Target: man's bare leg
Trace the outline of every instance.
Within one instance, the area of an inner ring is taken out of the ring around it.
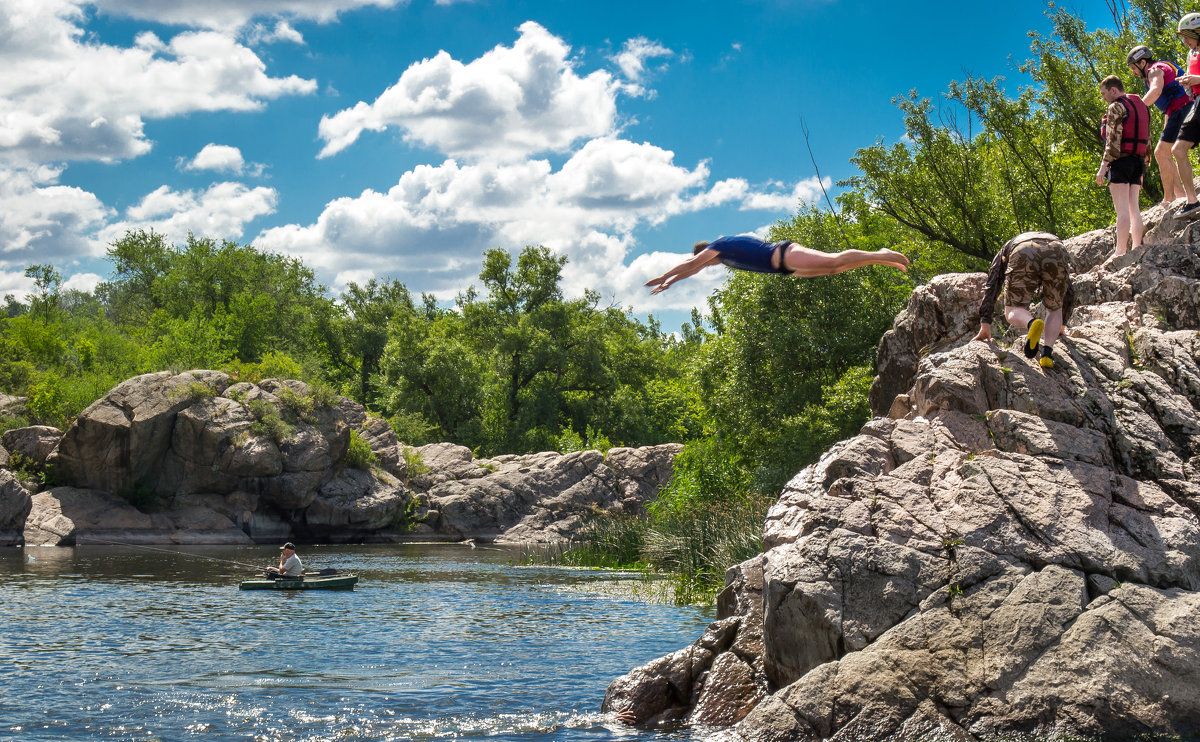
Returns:
[[[1194,172],[1189,157],[1189,150],[1196,143],[1182,140],[1177,140],[1172,146],[1171,151],[1174,157],[1181,184],[1188,204],[1197,202],[1197,196],[1194,181]]]
[[[878,265],[897,268],[902,271],[907,271],[909,259],[899,252],[884,248],[877,251],[867,251],[852,249],[837,253],[827,253],[798,245],[793,243],[787,250],[784,256],[784,266],[795,275],[802,277],[814,277],[835,274],[870,265]]]
[[[1182,186],[1178,169],[1172,155],[1172,143],[1164,142],[1160,140],[1153,153],[1160,169],[1160,173],[1163,190],[1163,203],[1169,204],[1185,195]]]
[[[1120,256],[1127,253],[1130,229],[1129,194],[1130,189],[1128,184],[1109,183],[1109,188],[1116,216],[1115,226],[1116,230],[1114,256]]]

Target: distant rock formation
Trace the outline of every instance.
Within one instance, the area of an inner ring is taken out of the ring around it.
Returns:
[[[127,380],[86,409],[65,432],[42,425],[8,430],[0,439],[0,474],[0,545],[95,542],[150,543],[245,543],[293,539],[324,542],[391,541],[418,538],[457,541],[469,538],[513,542],[550,542],[570,539],[595,512],[636,513],[669,480],[678,444],[562,454],[552,452],[478,460],[464,447],[441,443],[414,449],[400,444],[389,426],[349,399],[318,400],[303,381],[267,379],[257,384],[235,383],[225,372],[201,371],[149,373]],[[370,446],[376,462],[358,469],[345,462],[353,430]],[[43,486],[41,478],[60,486]]]
[[[764,524],[764,554],[730,570],[717,620],[697,643],[614,680],[603,703],[606,709],[632,708],[641,721],[671,718],[726,725],[725,740],[991,739],[1200,733],[1200,333],[1200,225],[1178,222],[1158,206],[1146,214],[1148,247],[1116,261],[1111,272],[1097,267],[1112,251],[1111,229],[1093,232],[1065,241],[1074,263],[1074,286],[1081,305],[1048,371],[1010,349],[1022,334],[1013,331],[999,345],[972,341],[984,282],[981,274],[941,276],[917,290],[881,344],[871,402],[876,418],[790,480]]]

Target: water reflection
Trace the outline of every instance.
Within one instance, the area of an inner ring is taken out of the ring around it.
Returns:
[[[239,591],[235,586],[251,572],[228,561],[267,566],[279,558],[275,547],[187,547],[161,552],[122,546],[0,549],[0,688],[0,737],[26,739],[160,738],[165,739],[438,739],[442,738],[516,740],[693,739],[691,730],[644,732],[621,726],[597,711],[608,681],[628,669],[694,641],[711,617],[708,611],[641,602],[619,588],[627,575],[522,565],[519,552],[440,545],[314,547],[300,551],[307,567],[356,571],[362,578],[355,592]]]

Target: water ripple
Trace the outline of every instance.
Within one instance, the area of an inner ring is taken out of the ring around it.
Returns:
[[[633,667],[692,642],[711,618],[709,612],[631,599],[627,574],[522,566],[513,552],[430,545],[356,547],[330,546],[302,550],[306,565],[356,571],[362,580],[354,592],[248,592],[235,589],[247,573],[193,555],[268,565],[278,554],[272,547],[190,547],[177,556],[116,546],[66,549],[0,549],[0,688],[0,737],[27,740],[428,740],[451,739],[530,740],[699,739],[699,732],[686,729],[647,731],[628,728],[597,712],[608,682]]]

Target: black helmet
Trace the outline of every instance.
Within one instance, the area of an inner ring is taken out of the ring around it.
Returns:
[[[1152,52],[1147,46],[1139,45],[1132,48],[1127,55],[1127,65],[1132,65],[1136,62],[1142,60],[1153,61],[1154,57]]]

